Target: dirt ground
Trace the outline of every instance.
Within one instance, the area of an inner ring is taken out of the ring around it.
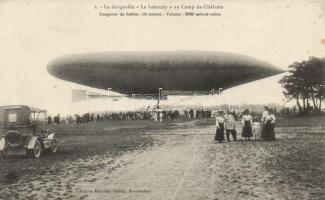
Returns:
[[[60,150],[57,155],[45,155],[39,159],[15,158],[0,161],[0,199],[149,199],[178,200],[225,199],[325,199],[325,133],[324,116],[306,120],[302,119],[279,119],[276,131],[277,142],[249,141],[239,141],[219,144],[213,141],[215,128],[212,120],[201,120],[158,123],[147,121],[131,121],[100,123],[81,126],[61,126],[54,127],[60,134]],[[305,123],[296,123],[300,120]]]

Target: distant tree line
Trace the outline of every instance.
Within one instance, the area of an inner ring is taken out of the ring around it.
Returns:
[[[320,113],[322,108],[322,102],[325,96],[325,58],[310,57],[309,60],[300,62],[295,62],[289,66],[288,75],[284,76],[279,82],[284,89],[283,93],[287,99],[291,100],[295,100],[298,107],[298,111],[302,114],[306,114],[310,112]]]

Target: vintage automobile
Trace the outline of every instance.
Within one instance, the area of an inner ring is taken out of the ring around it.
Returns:
[[[55,137],[55,133],[48,130],[47,127],[47,123],[46,110],[43,110],[23,105],[16,105],[14,106],[6,106],[0,107],[0,151],[3,157],[13,156],[18,155],[28,155],[35,158],[39,158],[43,152],[57,153],[57,140]]]

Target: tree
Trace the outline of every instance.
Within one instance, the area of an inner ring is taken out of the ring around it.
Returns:
[[[279,82],[284,89],[283,93],[285,97],[291,100],[295,99],[300,113],[308,113],[312,107],[315,114],[321,112],[322,102],[325,96],[325,58],[310,57],[309,60],[300,62],[295,62],[289,66],[288,75],[284,76]],[[312,102],[313,106],[309,106],[312,104],[309,102]]]

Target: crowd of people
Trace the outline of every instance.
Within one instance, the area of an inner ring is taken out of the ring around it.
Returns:
[[[69,124],[86,124],[92,122],[99,122],[115,120],[151,120],[159,122],[173,120],[181,116],[184,118],[192,119],[201,118],[209,118],[214,115],[212,110],[202,109],[197,109],[193,108],[187,109],[181,111],[177,110],[167,110],[156,108],[147,107],[145,111],[137,111],[115,112],[92,113],[88,112],[83,114],[78,114],[68,115],[64,117],[61,117],[60,114],[53,116],[48,116],[48,124],[58,124],[62,123]]]
[[[166,111],[168,112],[161,110],[153,110],[155,111],[131,112],[133,111],[125,112],[116,112],[94,113],[89,113],[89,112],[82,114],[67,115],[66,117],[62,118],[61,119],[59,114],[53,117],[49,116],[48,117],[48,124],[59,124],[63,122],[63,123],[68,124],[86,124],[92,122],[99,122],[117,120],[147,120],[151,119],[155,121],[161,121],[164,119],[173,119],[177,117],[178,116],[178,112],[174,111]]]
[[[253,136],[256,140],[275,141],[275,132],[274,130],[276,119],[273,113],[273,110],[265,106],[261,117],[251,115],[248,109],[245,109],[241,117],[241,121],[242,131],[241,136],[246,140],[250,140]],[[225,133],[226,135],[226,139],[229,143],[230,139],[230,134],[232,135],[233,141],[237,141],[237,133],[236,129],[238,125],[236,115],[233,111],[227,111],[226,115],[222,111],[218,111],[216,118],[216,128],[215,141],[221,142],[225,142]]]
[[[265,106],[265,109],[261,117],[253,116],[248,109],[245,109],[239,118],[239,113],[229,109],[226,113],[220,110],[215,113],[211,110],[203,110],[193,109],[183,110],[181,114],[179,110],[165,110],[156,108],[152,109],[149,106],[145,111],[127,112],[116,112],[94,113],[85,113],[81,115],[77,114],[73,115],[69,115],[61,120],[60,115],[53,116],[55,117],[48,116],[48,124],[59,124],[63,122],[66,124],[86,124],[92,122],[99,122],[113,120],[151,120],[159,122],[173,120],[180,116],[190,119],[201,118],[209,118],[215,116],[216,118],[216,129],[215,140],[219,142],[230,141],[231,136],[233,141],[237,141],[237,130],[242,127],[241,136],[246,140],[250,140],[253,136],[256,140],[275,141],[275,135],[274,128],[276,119],[274,115],[274,110]],[[237,122],[241,119],[241,124]]]

